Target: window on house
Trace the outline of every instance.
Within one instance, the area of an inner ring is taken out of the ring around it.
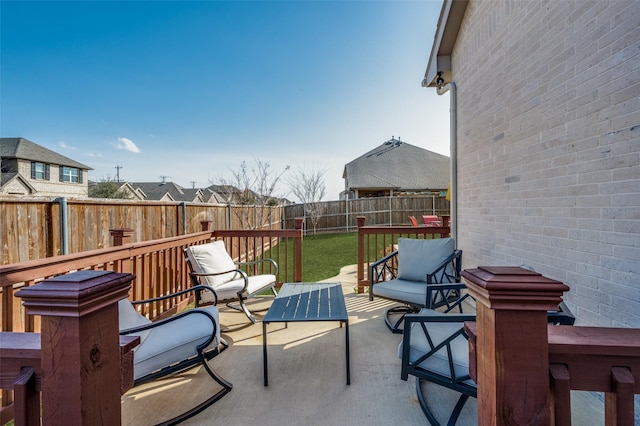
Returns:
[[[60,167],[60,182],[80,183],[82,182],[81,178],[81,174],[80,170],[76,168],[64,167]]]
[[[49,174],[50,168],[49,164],[38,162],[31,162],[31,179],[38,180],[49,180]]]

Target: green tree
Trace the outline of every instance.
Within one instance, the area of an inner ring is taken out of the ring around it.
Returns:
[[[89,197],[94,198],[122,199],[129,199],[129,194],[121,189],[123,184],[121,182],[117,182],[108,178],[106,178],[98,182],[94,182],[89,184]]]

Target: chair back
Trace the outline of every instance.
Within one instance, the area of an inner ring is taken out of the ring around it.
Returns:
[[[426,282],[427,275],[432,274],[445,261],[454,254],[455,248],[455,242],[453,238],[444,238],[425,240],[421,239],[403,238],[398,239],[398,278],[411,281],[421,281]],[[454,275],[453,266],[447,264],[447,274]]]
[[[410,221],[412,225],[412,226],[417,227],[418,227],[418,223],[415,217],[413,216],[409,216]]]
[[[219,240],[210,243],[199,245],[190,246],[185,249],[185,258],[192,272],[199,274],[219,274],[217,275],[200,277],[201,283],[209,285],[214,288],[230,281],[238,279],[242,277],[236,270],[236,264],[227,252],[223,241]]]

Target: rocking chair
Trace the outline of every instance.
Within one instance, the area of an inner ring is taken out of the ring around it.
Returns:
[[[139,313],[133,305],[157,302],[195,291],[206,291],[211,293],[214,300],[216,299],[215,292],[208,286],[198,286],[162,297],[132,302],[124,298],[118,302],[120,335],[139,335],[141,343],[134,349],[134,386],[163,377],[185,371],[199,365],[203,366],[205,370],[222,389],[200,404],[162,424],[176,424],[197,414],[217,401],[232,390],[232,384],[217,375],[210,367],[207,362],[227,348],[227,344],[220,336],[220,328],[218,311],[216,306],[188,310],[159,321],[153,322]]]

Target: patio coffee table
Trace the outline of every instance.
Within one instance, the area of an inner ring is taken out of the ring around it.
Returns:
[[[347,385],[350,385],[349,335],[348,322],[348,317],[341,283],[284,283],[262,321],[263,329],[263,352],[264,374],[264,386],[268,386],[267,343],[267,335],[266,328],[268,323],[275,322],[330,321],[339,321],[341,326],[345,323],[346,349],[346,367]]]

